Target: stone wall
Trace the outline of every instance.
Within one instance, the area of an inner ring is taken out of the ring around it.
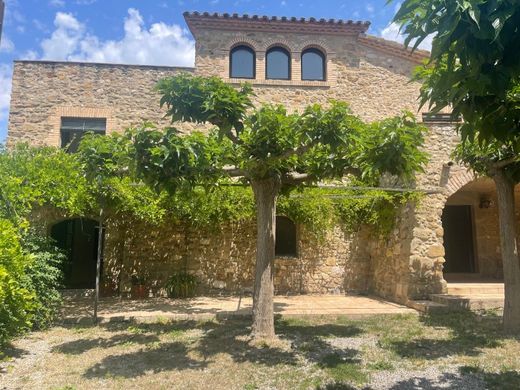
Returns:
[[[120,131],[130,126],[138,124],[145,120],[149,120],[162,126],[166,126],[170,123],[163,118],[165,111],[159,108],[159,96],[153,89],[158,80],[182,72],[193,72],[191,68],[123,65],[81,63],[30,61],[16,61],[14,65],[10,111],[8,129],[8,145],[23,141],[35,145],[45,145],[60,146],[60,133],[61,117],[69,116],[78,117],[94,117],[107,119],[107,132]]]
[[[197,276],[200,283],[199,292],[212,294],[219,293],[237,293],[244,289],[249,290],[253,286],[256,249],[256,225],[252,222],[239,223],[226,225],[215,231],[207,231],[168,224],[153,226],[142,222],[113,220],[108,223],[109,234],[105,259],[105,275],[114,279],[123,294],[129,293],[131,283],[131,275],[135,273],[145,278],[154,296],[164,294],[163,287],[168,277],[175,272],[186,271]],[[300,227],[298,233],[298,257],[277,257],[275,263],[275,288],[277,293],[288,294],[313,293],[342,293],[347,290],[364,291],[367,271],[368,256],[363,246],[356,245],[357,240],[349,240],[339,228],[329,232],[327,239],[318,243],[313,236]]]
[[[324,36],[312,34],[287,34],[259,32],[249,32],[245,34],[239,34],[229,31],[202,30],[198,32],[196,48],[195,70],[197,74],[218,76],[232,83],[238,83],[244,80],[229,78],[229,50],[238,43],[246,43],[254,49],[256,54],[256,80],[246,80],[252,83],[257,94],[257,101],[283,104],[293,110],[301,110],[307,105],[317,103],[326,104],[331,98],[348,102],[355,113],[365,120],[375,120],[398,114],[403,110],[418,111],[418,101],[419,83],[409,83],[415,62],[392,55],[364,45],[355,36]],[[265,80],[265,50],[275,45],[284,46],[291,54],[291,80]],[[300,59],[302,51],[308,47],[317,47],[326,54],[327,74],[327,81],[302,81]]]

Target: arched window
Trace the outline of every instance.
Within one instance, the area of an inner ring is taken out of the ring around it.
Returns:
[[[266,79],[279,79],[290,80],[290,56],[289,52],[285,49],[281,47],[273,47],[267,51],[266,56]]]
[[[292,220],[284,216],[277,216],[276,219],[275,249],[275,256],[282,256],[297,257],[296,225]]]
[[[302,80],[315,80],[322,81],[326,79],[325,55],[319,50],[315,48],[309,48],[302,52],[301,60]]]
[[[251,79],[255,78],[255,52],[249,47],[244,45],[240,45],[233,48],[230,53],[230,78],[247,78]]]

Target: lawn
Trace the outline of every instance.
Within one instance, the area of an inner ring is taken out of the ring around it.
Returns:
[[[436,388],[498,389],[520,389],[520,340],[502,335],[500,328],[500,318],[492,313],[477,315],[469,313],[419,316],[415,315],[378,316],[357,321],[341,317],[313,317],[293,319],[278,319],[276,326],[280,339],[272,345],[253,345],[248,341],[249,321],[245,319],[196,322],[112,323],[96,327],[55,327],[46,331],[33,333],[16,341],[4,351],[0,365],[0,388],[93,389],[97,388],[120,389],[140,388],[153,389],[169,388],[196,389],[353,389],[358,388],[391,389]]]

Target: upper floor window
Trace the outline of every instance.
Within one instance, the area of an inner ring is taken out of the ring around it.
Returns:
[[[302,80],[315,80],[322,81],[326,79],[325,59],[325,55],[319,50],[314,48],[310,48],[303,51],[301,58]]]
[[[230,78],[255,78],[255,52],[249,47],[244,45],[240,45],[232,49],[230,53]]]
[[[275,256],[282,256],[297,257],[297,252],[296,225],[292,220],[284,216],[277,216],[276,219],[275,246]]]
[[[103,135],[106,133],[106,118],[88,118],[66,117],[61,117],[61,147],[67,149],[67,151],[73,153],[77,151],[82,137],[87,132],[92,132]]]
[[[290,80],[290,56],[289,52],[285,49],[281,47],[273,47],[267,51],[266,56],[266,79],[277,79]]]

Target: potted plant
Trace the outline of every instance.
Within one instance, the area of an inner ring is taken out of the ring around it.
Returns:
[[[118,290],[117,281],[110,278],[104,279],[106,278],[103,278],[100,287],[100,295],[103,297],[112,297],[117,295]]]
[[[168,280],[165,287],[167,294],[169,298],[185,298],[194,297],[197,285],[197,277],[186,272],[180,272],[172,275]]]
[[[131,284],[132,282],[131,291],[131,298],[134,299],[144,299],[148,297],[148,289],[145,283],[145,278],[134,273],[131,277]]]

